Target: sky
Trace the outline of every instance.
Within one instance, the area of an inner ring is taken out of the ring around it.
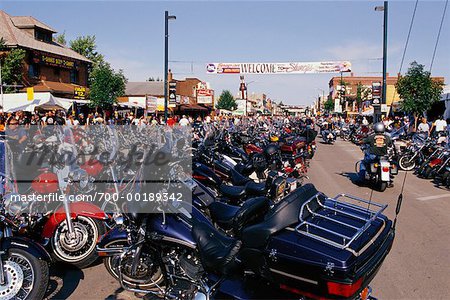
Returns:
[[[0,0],[0,9],[13,16],[30,15],[50,26],[60,33],[65,32],[67,40],[71,40],[82,35],[95,35],[99,51],[115,69],[122,69],[129,81],[144,81],[150,77],[164,77],[164,10],[176,16],[169,24],[169,66],[175,78],[196,77],[209,83],[217,94],[226,88],[236,94],[239,87],[239,75],[214,75],[206,73],[206,64],[213,62],[294,62],[350,60],[354,76],[382,76],[382,59],[383,12],[374,11],[374,6],[383,5],[383,1],[291,1],[287,2],[253,1],[240,2],[226,1],[179,1],[132,1],[11,1]],[[246,75],[245,80],[249,82],[248,93],[265,93],[273,100],[295,105],[311,104],[322,90],[328,91],[328,81],[339,74]],[[445,1],[419,1],[402,72],[406,72],[410,62],[415,60],[429,68],[445,3]],[[398,74],[415,1],[389,1],[388,38],[388,72],[393,75]],[[450,4],[444,22],[432,71],[432,76],[444,76],[447,84],[450,80]]]

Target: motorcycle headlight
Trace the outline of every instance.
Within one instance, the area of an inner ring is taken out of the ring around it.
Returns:
[[[81,189],[82,189],[86,188],[89,183],[89,176],[87,172],[85,170],[81,169],[77,169],[70,172],[69,177],[72,178],[73,181],[79,183]]]
[[[21,198],[20,194],[14,193],[10,193],[12,194],[5,194],[3,197],[3,201],[5,210],[8,214],[13,215],[20,215],[28,206],[28,202],[24,201],[21,200]]]

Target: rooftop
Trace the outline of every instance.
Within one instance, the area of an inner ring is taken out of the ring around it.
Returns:
[[[42,29],[55,33],[58,32],[54,30],[54,29],[43,23],[31,16],[11,16],[11,20],[15,27],[20,28],[18,29],[32,28],[36,27]]]
[[[144,82],[129,82],[126,84],[126,88],[125,95],[128,96],[143,96],[145,95],[160,96],[164,95],[164,82],[160,81],[148,81]]]
[[[86,62],[91,62],[90,60],[67,47],[54,42],[49,43],[37,40],[28,32],[23,29],[36,27],[42,29],[55,33],[56,31],[32,17],[14,17],[9,15],[0,9],[0,35],[5,41],[7,46],[12,48],[17,47],[25,48],[54,54]]]

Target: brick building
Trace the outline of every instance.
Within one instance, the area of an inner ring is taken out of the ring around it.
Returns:
[[[359,109],[359,110],[363,110],[371,105],[372,95],[372,83],[382,83],[383,78],[375,76],[355,76],[352,72],[349,76],[340,76],[332,77],[329,83],[329,94],[334,101],[338,99],[342,105],[342,112],[354,112],[358,111],[358,107],[356,100],[357,95],[358,85],[362,84],[362,89],[367,91],[366,95],[362,95],[363,100]],[[390,76],[387,72],[386,85],[386,104],[389,106],[397,106],[399,101],[401,100],[395,88],[398,78],[397,76]],[[444,77],[433,77],[433,79],[444,82]],[[341,80],[344,83],[341,85]]]
[[[87,88],[88,84],[88,68],[91,63],[88,59],[67,47],[53,41],[53,36],[56,32],[54,29],[30,16],[10,16],[5,12],[0,10],[0,37],[4,39],[8,50],[17,48],[25,50],[26,54],[23,64],[22,80],[21,84],[25,87],[33,87],[35,92],[50,92],[55,96],[67,98],[74,98],[75,94],[75,90],[80,91],[80,88]]]

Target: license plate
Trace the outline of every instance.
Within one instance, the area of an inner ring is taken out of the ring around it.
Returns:
[[[282,183],[278,186],[277,193],[277,197],[282,196],[284,193],[285,189],[285,185],[286,183],[284,182]]]
[[[291,183],[290,186],[290,191],[293,192],[297,187],[297,181],[295,181]]]

